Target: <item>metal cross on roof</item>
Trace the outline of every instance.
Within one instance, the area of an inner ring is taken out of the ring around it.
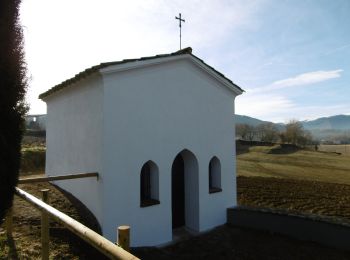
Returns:
[[[179,20],[180,35],[180,51],[181,49],[181,22],[185,22],[185,20],[181,18],[181,13],[179,13],[179,17],[174,16],[176,17],[174,18]]]

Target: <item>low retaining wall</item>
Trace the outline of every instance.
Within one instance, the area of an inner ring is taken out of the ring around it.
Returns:
[[[295,215],[282,211],[278,211],[267,209],[261,209],[246,207],[236,207],[227,209],[227,221],[230,225],[267,231],[285,235],[302,240],[317,242],[324,245],[344,250],[350,251],[350,225],[346,223],[342,223],[330,218],[311,215]]]

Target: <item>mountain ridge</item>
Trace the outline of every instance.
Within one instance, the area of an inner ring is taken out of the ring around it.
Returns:
[[[308,120],[300,121],[306,129],[310,130],[312,129],[316,129],[331,130],[335,129],[340,130],[350,130],[350,115],[344,115],[340,114],[342,115],[337,115],[326,117],[322,117],[312,120]],[[256,126],[262,123],[272,123],[276,125],[286,125],[283,123],[275,123],[248,116],[236,114],[235,116],[236,122],[236,123],[240,124],[244,124],[245,123],[254,126]]]
[[[343,136],[346,138],[350,138],[350,115],[344,115],[336,115],[327,117],[323,117],[312,120],[308,120],[300,121],[305,129],[310,131],[313,136],[317,139],[321,139],[330,140],[342,137]],[[236,124],[246,124],[254,126],[254,127],[260,124],[265,123],[272,123],[277,126],[278,130],[283,130],[286,124],[282,123],[275,123],[254,118],[249,116],[235,114],[235,118]]]

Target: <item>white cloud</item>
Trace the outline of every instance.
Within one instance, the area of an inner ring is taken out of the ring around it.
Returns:
[[[308,120],[317,118],[323,116],[327,116],[339,114],[347,114],[350,110],[350,105],[342,104],[318,106],[300,105],[288,98],[288,92],[274,92],[274,91],[291,87],[295,87],[308,85],[340,77],[343,70],[339,69],[337,70],[321,71],[317,71],[300,74],[294,77],[276,81],[266,86],[258,88],[250,89],[240,97],[238,97],[236,102],[237,106],[237,113],[254,117],[265,120],[276,122],[285,122],[293,118],[300,120]]]
[[[282,95],[251,92],[248,91],[236,99],[236,113],[249,116],[263,120],[275,122],[286,122],[291,119],[304,120],[312,120],[317,118],[341,114],[350,114],[350,104],[324,105],[300,105],[292,101],[287,97]]]
[[[342,69],[337,69],[339,70],[321,71],[317,71],[300,74],[294,77],[276,81],[269,85],[263,87],[251,89],[252,92],[261,92],[265,91],[278,90],[291,87],[310,85],[316,83],[326,81],[331,79],[338,78],[341,76]]]
[[[318,71],[301,74],[294,77],[282,80],[277,81],[272,84],[271,87],[281,88],[294,86],[298,86],[312,84],[323,81],[331,79],[340,77],[340,73],[344,70],[339,69],[338,70],[326,71]]]
[[[23,0],[21,8],[21,19],[24,26],[26,56],[29,70],[32,78],[28,94],[28,100],[31,106],[31,113],[44,113],[46,105],[37,98],[39,94],[88,67],[106,61],[117,60],[171,52],[178,50],[179,32],[178,23],[174,16],[181,12],[186,21],[183,27],[183,46],[192,46],[196,55],[200,55],[205,61],[229,76],[236,74],[225,72],[233,67],[232,63],[243,63],[242,59],[250,53],[264,55],[264,50],[251,46],[245,50],[231,48],[228,52],[223,46],[230,40],[231,47],[233,34],[239,37],[239,33],[242,28],[255,28],[259,23],[255,15],[264,4],[264,0],[246,1],[177,0],[173,1],[166,0],[132,1],[110,0],[93,1],[87,0],[69,0],[53,1],[39,0],[35,1]],[[295,104],[285,96],[272,93],[266,94],[266,91],[311,84],[335,78],[340,77],[342,69],[327,71],[318,71],[301,74],[294,77],[277,81],[267,86],[250,90],[237,99],[237,112],[243,114],[274,120],[284,120],[291,117],[288,112],[299,111]],[[270,66],[275,63],[281,64],[280,60],[273,58],[260,66],[255,70],[260,70]],[[250,79],[258,76],[250,70],[246,76]]]
[[[297,119],[302,120],[311,120],[316,119],[321,117],[325,117],[342,114],[349,114],[350,108],[350,104],[340,104],[336,105],[331,105],[303,106],[296,106],[289,112],[295,114]]]
[[[180,0],[175,1],[165,0],[134,1],[108,0],[95,1],[87,0],[68,0],[54,1],[38,0],[34,1],[23,0],[21,6],[21,20],[24,27],[25,49],[29,72],[32,76],[32,81],[29,89],[28,100],[31,105],[31,113],[43,113],[46,105],[38,100],[37,96],[46,90],[90,66],[95,65],[101,62],[146,56],[176,51],[179,47],[179,31],[178,22],[175,17],[180,11],[186,21],[182,28],[183,46],[193,46],[195,54],[209,53],[216,49],[220,49],[220,45],[226,42],[241,26],[254,26],[253,15],[265,0],[243,1],[226,1],[196,0],[192,1]],[[208,62],[208,57],[201,56]]]
[[[268,94],[260,94],[250,93],[248,91],[241,96],[236,99],[236,113],[238,114],[245,115],[261,119],[277,122],[285,120],[285,112],[289,111],[295,107],[295,104],[290,100],[285,97],[280,95]]]

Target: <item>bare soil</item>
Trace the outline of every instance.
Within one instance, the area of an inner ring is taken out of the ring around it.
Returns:
[[[13,239],[7,240],[3,229],[0,232],[0,259],[41,259],[40,224],[40,212],[33,207],[27,202],[15,196],[14,204],[13,208],[14,212],[13,216],[14,226]],[[55,259],[104,259],[94,248],[89,246],[83,241],[54,220],[50,219],[50,258]],[[20,188],[33,195],[41,199],[41,189],[50,189],[49,196],[50,200],[49,204],[68,215],[93,229],[97,229],[96,223],[92,223],[90,218],[85,217],[89,215],[80,211],[81,207],[74,205],[58,190],[53,185],[46,183],[24,184],[19,185]]]
[[[273,147],[244,147],[238,153],[238,174],[251,177],[238,176],[237,180],[238,192],[238,201],[240,205],[287,210],[294,213],[313,214],[328,216],[342,222],[350,222],[350,166],[348,157],[324,153],[299,150],[295,151],[283,150],[277,150]],[[143,259],[338,259],[350,259],[350,252],[345,252],[315,244],[265,232],[238,228],[225,225],[198,236],[190,236],[182,241],[163,248],[136,248],[131,252]],[[29,204],[16,196],[14,203],[14,226],[13,239],[7,239],[4,229],[0,227],[0,259],[40,259],[41,244],[40,239],[40,213]],[[104,259],[104,256],[56,222],[51,220],[50,227],[50,259]],[[56,208],[95,230],[99,230],[96,220],[76,201],[48,183],[20,184],[20,188],[40,198],[41,194],[40,189],[50,188],[50,204]],[[35,174],[42,174],[44,167],[44,144],[39,140],[32,140],[23,146],[22,175]]]
[[[340,220],[344,222],[350,222],[350,185],[310,181],[306,181],[291,179],[272,178],[262,177],[246,177],[240,176],[237,178],[238,196],[239,204],[255,207],[279,209],[287,210],[294,213],[313,214],[332,217]]]
[[[262,259],[262,257],[266,259],[350,259],[350,252],[345,252],[312,243],[300,241],[283,236],[264,232],[238,228],[225,225],[201,235],[189,237],[182,241],[163,248],[136,248],[131,252],[143,259]],[[331,184],[335,186],[317,182],[306,182],[295,180],[286,180],[274,178],[244,177],[238,177],[238,196],[240,204],[249,205],[257,207],[268,207],[290,209],[323,214],[328,211],[334,216],[349,219],[349,211],[339,210],[349,204],[350,190],[348,185]],[[14,205],[14,229],[13,240],[6,240],[3,231],[0,235],[0,259],[40,259],[40,213],[23,200],[16,198]],[[104,259],[101,254],[54,221],[51,221],[50,236],[50,259]],[[44,188],[50,188],[50,204],[81,222],[96,229],[96,223],[92,223],[91,218],[86,218],[86,213],[81,213],[79,208],[72,204],[62,193],[49,183],[19,185],[19,187],[40,198],[40,190]],[[301,202],[301,197],[311,196],[309,205],[306,209]],[[344,204],[339,204],[339,209],[331,204],[337,201]],[[318,209],[318,201],[322,201],[323,209]],[[328,196],[330,200],[324,200]]]
[[[350,253],[339,251],[329,248],[323,247],[317,244],[295,240],[284,236],[246,229],[242,229],[225,225],[215,229],[207,234],[200,235],[164,248],[139,248],[133,252],[142,259],[168,259],[172,260],[201,259],[209,260],[214,259],[241,259],[250,260],[271,259],[291,260],[300,259],[311,260],[332,259],[336,260],[345,259],[350,259]]]
[[[314,243],[296,240],[281,235],[233,227],[225,225],[203,235],[198,236],[162,249],[146,248],[137,250],[135,254],[145,259],[258,259],[350,259],[350,252],[344,252],[319,245]],[[294,214],[308,214],[332,217],[333,222],[350,223],[350,186],[340,184],[277,178],[255,177],[247,177],[239,176],[237,180],[239,205],[250,206],[258,208],[268,208],[286,210]]]

